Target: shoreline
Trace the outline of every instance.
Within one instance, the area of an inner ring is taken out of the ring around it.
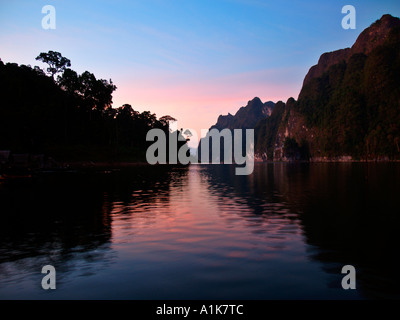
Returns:
[[[290,164],[297,163],[395,163],[400,162],[400,158],[399,160],[338,160],[332,159],[330,160],[308,160],[310,161],[304,160],[269,160],[265,161],[259,160],[255,160],[254,163],[292,163]]]
[[[138,162],[116,161],[100,161],[96,162],[92,161],[75,161],[71,162],[63,162],[63,169],[79,169],[102,168],[115,169],[137,167],[155,167],[164,166],[179,167],[184,165],[178,164],[150,164],[146,162]],[[396,160],[346,160],[328,159],[326,160],[269,160],[265,161],[255,160],[254,163],[287,163],[291,164],[296,163],[396,163],[400,162],[400,159]],[[211,164],[204,164],[207,165],[213,165]],[[189,166],[189,164],[184,166]]]
[[[65,161],[67,162],[62,162],[62,164],[63,168],[68,169],[76,169],[99,168],[114,168],[114,169],[134,167],[145,166],[151,166],[149,163],[145,162],[138,162],[118,161]]]

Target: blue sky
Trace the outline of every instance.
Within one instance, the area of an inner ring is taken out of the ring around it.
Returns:
[[[86,70],[92,72],[99,78],[112,79],[118,88],[114,95],[114,107],[128,102],[138,111],[150,110],[160,116],[169,114],[177,118],[181,126],[196,129],[207,128],[215,122],[219,114],[234,113],[256,95],[263,100],[286,101],[290,96],[297,98],[305,75],[310,67],[316,64],[321,53],[351,46],[361,31],[387,12],[399,18],[400,14],[400,1],[297,1],[225,0],[219,1],[161,0],[131,1],[92,0],[0,1],[0,57],[3,61],[44,66],[33,59],[41,52],[52,50],[58,51],[71,60],[73,69],[80,73]],[[356,30],[344,30],[341,26],[342,6],[352,4],[356,9]],[[56,8],[56,30],[45,30],[41,28],[42,7],[49,4]]]

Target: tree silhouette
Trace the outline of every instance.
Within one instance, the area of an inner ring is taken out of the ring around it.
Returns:
[[[87,71],[86,71],[81,75],[79,77],[80,93],[84,98],[88,104],[88,108],[92,110],[94,109],[100,111],[110,108],[112,103],[112,94],[117,88],[113,83],[111,79],[109,81],[102,79],[96,79],[95,75]]]
[[[91,72],[86,71],[79,75],[73,70],[66,67],[68,64],[64,58],[64,65],[60,62],[51,67],[53,78],[45,75],[44,71],[37,66],[33,67],[10,63],[4,64],[0,59],[0,95],[2,99],[0,106],[0,150],[10,150],[14,153],[22,153],[43,154],[59,160],[67,161],[71,160],[126,161],[145,161],[146,150],[151,143],[145,139],[148,131],[153,128],[161,129],[167,134],[169,133],[168,122],[176,120],[170,116],[165,116],[160,120],[150,111],[139,112],[133,109],[131,105],[126,104],[118,108],[112,108],[112,94],[116,87],[111,80],[98,79]],[[51,55],[44,54],[38,58],[52,66],[53,61]],[[53,81],[57,71],[64,71],[57,76],[57,81]],[[63,57],[55,53],[54,57],[61,61]],[[186,141],[178,141],[178,146],[183,145]],[[178,139],[175,133],[174,138]]]
[[[68,68],[66,69],[65,69],[62,75],[58,77],[57,83],[59,84],[61,88],[69,93],[73,94],[81,92],[80,91],[80,83],[78,74],[73,70],[72,70]]]
[[[52,77],[54,79],[55,74],[62,72],[66,69],[66,68],[71,66],[71,64],[70,60],[65,57],[62,56],[61,53],[53,51],[48,51],[48,53],[43,53],[45,52],[40,53],[36,58],[36,60],[42,61],[44,63],[48,64],[49,66],[47,69],[47,71]]]
[[[164,115],[166,116],[162,116],[159,120],[164,127],[170,128],[170,124],[177,121],[178,120],[169,115]]]

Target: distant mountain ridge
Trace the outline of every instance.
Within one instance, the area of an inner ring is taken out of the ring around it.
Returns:
[[[217,123],[210,127],[209,130],[216,129],[220,131],[224,129],[234,130],[235,129],[254,129],[256,125],[259,121],[267,118],[271,115],[274,108],[275,104],[274,102],[270,101],[263,103],[260,98],[256,97],[249,101],[248,101],[247,105],[242,107],[237,111],[235,115],[228,113],[228,115],[220,115],[217,120]],[[197,154],[200,155],[201,153],[201,139],[198,147]],[[221,143],[220,151],[220,155],[224,153],[223,146]],[[209,152],[211,157],[211,144]],[[209,134],[205,137],[208,138]]]
[[[209,129],[255,129],[255,145],[256,159],[268,160],[310,160],[315,161],[369,159],[400,159],[400,19],[386,14],[359,34],[352,47],[322,54],[317,64],[311,67],[304,79],[302,88],[297,101],[293,98],[289,98],[286,103],[280,101],[276,103],[271,102],[263,103],[256,97],[234,115],[219,116],[217,122]]]
[[[261,120],[270,116],[275,105],[275,103],[271,101],[264,103],[257,97],[256,97],[249,101],[248,101],[247,105],[242,107],[237,111],[235,115],[227,114],[229,115],[220,115],[215,125],[211,126],[210,130],[214,128],[221,130],[226,128],[229,129],[247,129],[254,128],[257,123]]]

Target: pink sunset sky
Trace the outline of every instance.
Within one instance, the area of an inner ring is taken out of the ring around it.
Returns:
[[[192,1],[172,0],[165,1],[151,0],[142,1],[74,0],[65,1],[57,0],[50,1],[56,10],[56,29],[44,30],[41,23],[44,16],[42,9],[49,1],[39,0],[0,1],[0,57],[4,63],[11,62],[46,68],[34,58],[41,52],[57,51],[71,60],[71,68],[80,74],[87,70],[95,74],[97,78],[112,80],[117,88],[113,95],[113,108],[128,104],[138,111],[150,111],[160,117],[168,114],[177,119],[179,128],[192,128],[200,135],[200,129],[206,129],[215,124],[219,115],[234,114],[251,99],[258,97],[263,101],[286,101],[291,97],[297,99],[304,78],[310,67],[318,62],[319,56],[323,53],[351,46],[361,31],[385,14],[400,15],[400,2],[391,0],[376,1],[352,0],[357,13],[357,26],[355,30],[344,30],[341,25],[343,4],[336,1],[311,1],[213,0]]]
[[[193,75],[183,78],[179,76],[166,75],[159,77],[121,78],[117,84],[118,88],[113,96],[114,105],[119,106],[130,101],[134,109],[139,111],[150,110],[159,117],[168,114],[178,119],[178,127],[194,129],[200,135],[200,129],[207,129],[216,122],[217,118],[220,114],[235,114],[238,109],[256,96],[260,98],[263,102],[272,101],[276,102],[280,100],[286,101],[291,96],[297,98],[303,80],[301,76],[294,77],[299,74],[298,70],[289,69],[271,70],[259,71],[226,75],[218,77],[208,77]]]

